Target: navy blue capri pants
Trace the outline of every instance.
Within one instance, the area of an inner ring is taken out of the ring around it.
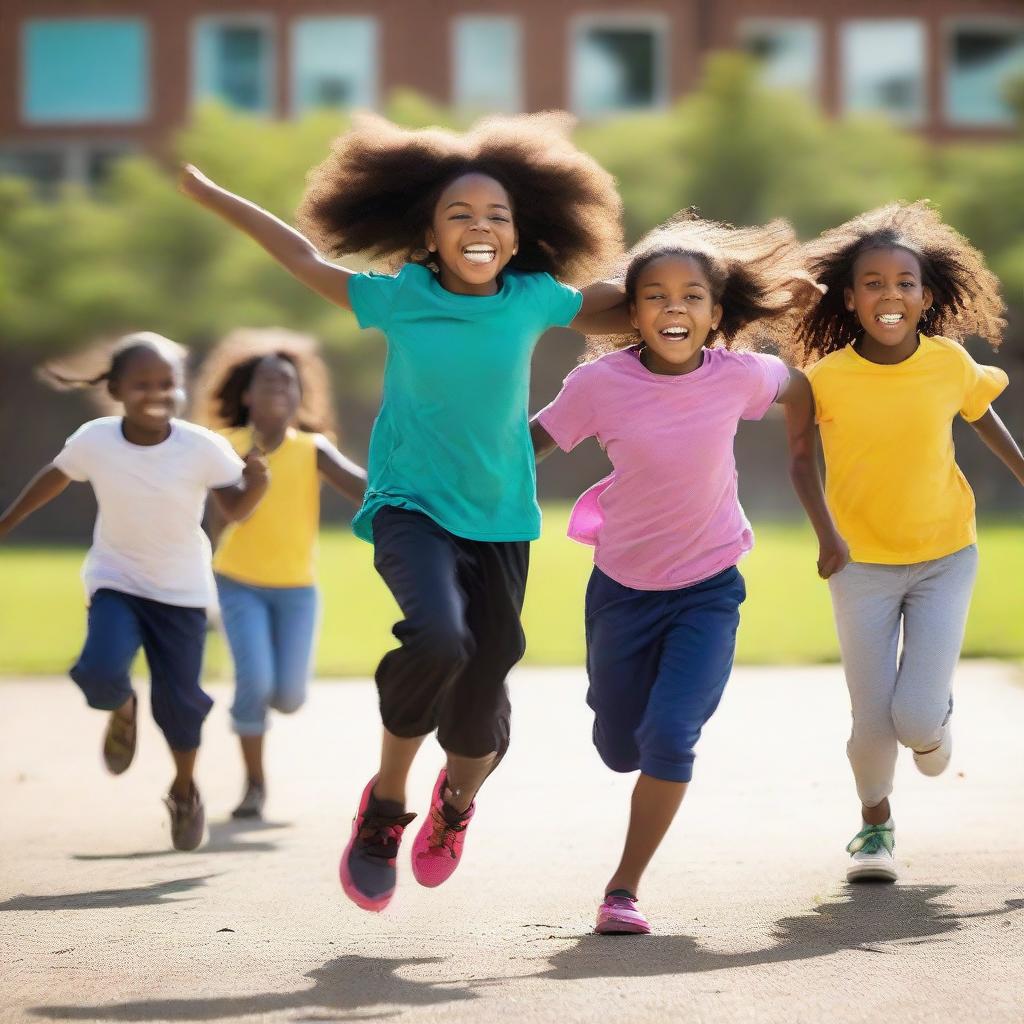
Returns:
[[[153,716],[172,750],[186,752],[199,748],[202,724],[212,705],[212,699],[201,689],[200,682],[206,631],[206,609],[175,606],[105,588],[93,593],[88,614],[88,630],[84,647],[70,674],[92,708],[109,711],[122,706],[132,693],[130,669],[140,647],[144,650],[151,675],[151,704]]]
[[[696,746],[703,727],[718,706],[733,665],[740,606],[746,595],[744,580],[735,566],[692,586],[674,590],[652,591],[635,590],[616,582],[595,566],[586,594],[587,667],[590,684],[586,701],[596,714],[592,737],[604,764],[616,772],[636,771],[665,781],[690,782]]]

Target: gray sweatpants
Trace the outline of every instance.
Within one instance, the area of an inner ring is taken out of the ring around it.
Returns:
[[[943,558],[909,565],[889,565],[852,562],[829,580],[836,625],[852,707],[852,730],[847,749],[862,804],[873,807],[891,794],[899,744],[921,751],[938,745],[952,706],[952,679],[959,658],[978,561],[977,548],[974,544]],[[902,651],[899,646],[901,625],[903,633]]]

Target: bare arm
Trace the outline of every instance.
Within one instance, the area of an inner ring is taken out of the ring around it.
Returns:
[[[324,259],[309,240],[293,228],[257,205],[220,187],[192,165],[184,165],[179,176],[179,188],[184,194],[248,235],[298,280],[328,300],[346,309],[351,309],[348,294],[348,282],[353,273]]]
[[[989,449],[1001,460],[1020,483],[1024,486],[1024,455],[1000,418],[990,406],[986,413],[970,424]]]
[[[211,490],[218,514],[227,522],[235,522],[243,520],[249,516],[265,493],[270,480],[266,462],[261,453],[255,448],[246,455],[241,483]]]
[[[842,569],[850,561],[848,548],[836,529],[825,501],[818,464],[813,395],[809,381],[801,371],[791,368],[789,380],[780,391],[776,401],[784,407],[790,456],[790,476],[794,489],[802,504],[819,541],[818,574],[825,579]]]
[[[536,415],[530,420],[530,432],[537,462],[541,461],[557,448],[556,443],[541,424]]]
[[[37,473],[7,509],[0,516],[0,538],[6,535],[30,515],[47,504],[62,493],[70,483],[70,478],[50,463]]]
[[[579,312],[570,324],[572,328],[587,334],[596,335],[628,333],[634,329],[631,320],[623,283],[619,281],[602,281],[590,285],[582,289],[583,301]]]
[[[365,492],[367,475],[365,470],[350,460],[325,438],[321,436],[317,440],[317,468],[320,475],[337,491],[357,506],[361,505]]]

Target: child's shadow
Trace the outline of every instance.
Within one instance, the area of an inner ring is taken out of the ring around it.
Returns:
[[[290,822],[272,822],[255,819],[241,820],[229,819],[221,822],[212,822],[208,827],[208,840],[193,855],[213,853],[249,853],[270,852],[277,848],[277,841],[263,839],[253,842],[245,841],[249,833],[258,833],[290,827]],[[157,850],[102,854],[73,854],[72,859],[78,861],[116,861],[152,859],[181,856],[180,852],[168,847]]]
[[[396,973],[401,969],[439,963],[442,958],[381,959],[349,955],[333,960],[305,974],[314,984],[296,991],[283,993],[264,992],[241,996],[165,999],[86,1006],[38,1006],[29,1011],[35,1016],[60,1020],[167,1021],[206,1021],[266,1015],[283,1011],[307,1011],[296,1020],[316,1021],[377,1019],[395,1015],[387,1012],[367,1013],[364,1009],[391,1006],[423,1006],[477,998],[465,983],[405,980]]]
[[[813,908],[813,913],[780,919],[773,928],[774,945],[742,953],[719,952],[701,947],[696,939],[687,935],[626,937],[584,936],[573,946],[550,957],[550,969],[535,975],[547,979],[572,980],[595,977],[628,977],[696,973],[825,957],[847,949],[884,954],[878,944],[908,940],[915,944],[930,942],[959,929],[961,920],[1009,913],[1024,908],[1024,900],[1007,900],[1003,907],[962,918],[949,912],[949,906],[935,901],[952,891],[952,886],[908,886],[846,885],[840,898]]]

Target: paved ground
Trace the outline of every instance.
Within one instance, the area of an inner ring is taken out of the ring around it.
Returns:
[[[739,670],[701,745],[696,783],[642,893],[658,934],[650,937],[601,939],[589,934],[597,898],[619,848],[630,781],[605,771],[590,748],[580,672],[523,670],[514,677],[515,737],[509,759],[485,790],[460,871],[443,890],[421,890],[406,870],[393,908],[377,918],[347,904],[336,881],[336,860],[378,743],[373,690],[365,683],[317,685],[304,712],[278,723],[270,739],[273,790],[267,825],[246,829],[224,823],[241,778],[226,720],[227,690],[218,686],[199,773],[213,822],[209,844],[199,854],[170,853],[160,794],[168,779],[168,759],[148,718],[137,765],[122,779],[105,777],[97,753],[103,718],[86,710],[70,683],[0,683],[0,1021],[318,1021],[572,1022],[581,1021],[814,1022],[975,1022],[1018,1024],[1024,1019],[1024,772],[1020,732],[1024,716],[1024,685],[1009,667],[975,662],[959,673],[954,766],[939,780],[925,780],[902,758],[895,802],[901,885],[850,889],[841,880],[856,809],[844,751],[848,706],[838,670]],[[413,783],[422,806],[440,760],[436,748],[426,748]]]

